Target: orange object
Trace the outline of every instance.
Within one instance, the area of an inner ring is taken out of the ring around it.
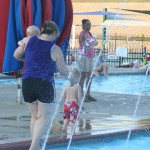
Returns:
[[[147,57],[144,59],[147,61],[149,61],[149,58]]]
[[[73,55],[72,54],[71,59],[72,62],[75,61],[75,56]]]

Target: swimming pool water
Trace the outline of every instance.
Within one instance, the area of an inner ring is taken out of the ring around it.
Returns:
[[[15,79],[0,79],[0,85],[1,85],[5,84],[3,85],[7,84],[10,85],[17,84],[17,80]]]
[[[145,76],[143,75],[117,75],[119,76],[115,76],[103,77],[105,76],[95,77],[93,78],[91,87],[91,91],[100,92],[111,93],[126,94],[139,95],[139,93],[141,89]],[[150,95],[150,76],[147,76],[146,83],[144,86],[142,93],[142,95]],[[63,85],[68,81],[61,78],[55,78],[56,88],[62,88],[63,86]],[[9,80],[4,79],[2,80],[0,80],[0,84],[17,84],[17,81],[14,79],[7,79]]]
[[[92,140],[88,140],[77,142],[73,142],[73,143],[70,148],[70,150],[125,150],[126,143],[126,139],[115,139],[110,142],[103,142],[102,139],[96,139]],[[140,134],[140,136],[130,140],[129,141],[128,145],[126,150],[149,150],[150,148],[150,137],[141,136]],[[57,145],[59,144],[52,146],[47,146],[47,149],[45,150],[66,150],[67,146],[67,144],[65,145]]]
[[[95,91],[111,93],[126,94],[139,95],[139,93],[142,87],[145,76],[143,75],[129,75],[125,76],[125,75],[123,76],[109,76],[108,78],[106,77],[97,77],[93,78],[93,83],[91,87],[92,92],[93,91],[95,90]],[[150,95],[150,76],[147,76],[146,80],[146,84],[144,86],[142,93],[142,95]]]
[[[143,75],[119,75],[117,76],[112,76],[106,77],[102,76],[98,77],[94,77],[92,81],[91,90],[92,91],[98,92],[111,93],[126,94],[139,95],[140,91],[142,87],[145,76]],[[146,84],[144,86],[142,93],[142,95],[150,95],[150,76],[147,76],[146,80]],[[58,79],[56,79],[56,87],[60,87],[60,89],[65,82],[65,80],[60,78]]]

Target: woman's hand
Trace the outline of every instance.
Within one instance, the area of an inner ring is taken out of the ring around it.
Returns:
[[[84,46],[85,52],[86,52],[90,51],[91,47],[90,44],[86,43]]]
[[[51,56],[52,60],[56,62],[56,67],[57,65],[58,70],[63,77],[67,79],[68,79],[69,71],[65,63],[64,59],[63,54],[59,46],[55,45],[52,47],[53,50],[51,54]]]

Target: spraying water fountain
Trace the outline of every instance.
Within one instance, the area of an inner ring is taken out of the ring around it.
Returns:
[[[123,0],[122,4],[121,5],[118,10],[117,15],[115,16],[113,21],[109,29],[108,34],[106,34],[106,39],[104,39],[104,42],[103,40],[101,51],[100,51],[98,56],[96,62],[98,62],[98,58],[101,56],[104,49],[104,47],[108,39],[108,35],[109,35],[112,29],[112,27],[115,21],[120,13],[122,8],[126,2],[128,0]],[[91,82],[92,82],[93,72],[92,73],[90,77],[90,80],[89,81],[85,92],[82,100],[80,106],[77,117],[78,118],[82,108],[84,100],[86,96],[86,94],[88,90],[88,88]],[[70,139],[67,147],[67,150],[71,149],[70,148],[71,143],[73,136],[74,133],[77,125],[78,120],[76,120],[74,127],[71,133]],[[95,69],[96,65],[96,63],[94,67]]]
[[[62,99],[62,96],[61,96],[58,101],[54,104],[52,105],[56,105],[53,107],[55,107],[54,112],[51,119],[50,126],[48,129],[47,133],[45,135],[43,140],[42,141],[41,146],[41,150],[45,150],[47,140],[49,136],[49,134],[52,128],[53,122],[58,112],[59,105]],[[63,86],[65,86],[69,83],[67,83]],[[68,78],[69,78],[69,77],[68,76]],[[62,91],[62,93],[63,93],[63,92]],[[61,95],[62,95],[62,94],[61,93]],[[48,123],[48,125],[49,125],[49,124]]]
[[[105,45],[108,39],[108,37],[112,29],[112,27],[120,12],[122,8],[126,2],[126,0],[124,0],[119,8],[118,12],[113,21],[109,29],[109,31],[106,36],[106,39],[103,41],[101,50],[98,55],[96,62],[98,61],[98,57],[100,57],[103,52],[104,48]],[[46,142],[48,138],[49,133],[52,127],[53,122],[57,113],[61,99],[62,98],[60,98],[57,105],[56,106],[55,112],[52,117],[52,121],[51,122],[50,127],[45,137],[45,139],[42,145],[42,146],[41,150],[44,150],[46,145]],[[79,110],[77,117],[78,119],[80,112],[81,112],[84,100],[89,86],[92,81],[93,73],[92,73],[85,92],[80,105]],[[149,66],[148,69],[147,69],[145,77],[142,88],[139,95],[138,101],[136,107],[135,112],[133,116],[133,122],[134,120],[138,106],[140,102],[141,96],[142,91],[146,81],[146,79],[148,72]],[[70,146],[72,141],[73,135],[75,132],[75,131],[77,124],[78,120],[76,120],[75,124],[70,136],[70,139],[68,144],[67,149],[68,150],[70,149]],[[131,132],[131,131],[130,129],[128,136],[126,144],[126,146],[125,150],[127,149],[127,144],[129,140]],[[83,50],[81,55],[84,55],[85,51],[85,49]],[[86,46],[89,46],[87,42]],[[80,57],[79,58],[80,60]]]
[[[150,63],[147,68],[144,80],[140,90],[138,98],[135,109],[132,119],[133,122],[135,119],[138,108],[138,107],[140,103],[143,90],[143,89],[145,85],[148,73],[150,68]],[[125,146],[125,150],[127,150],[128,144],[131,134],[131,130],[130,128],[127,138],[126,145]]]

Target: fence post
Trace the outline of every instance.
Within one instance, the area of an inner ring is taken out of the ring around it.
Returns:
[[[102,26],[102,44],[103,46],[103,41],[106,40],[106,26],[104,26],[106,25]],[[105,22],[107,18],[107,16],[105,15],[103,15],[103,22]],[[104,8],[103,11],[107,12],[107,8]],[[105,48],[104,47],[104,49],[105,49]]]
[[[115,33],[115,51],[117,46],[116,45],[117,36],[117,33]]]
[[[143,50],[143,56],[146,57],[146,47],[144,47]]]
[[[23,104],[22,89],[21,91],[22,87],[22,78],[20,76],[18,79],[18,97],[17,95],[18,101],[17,99],[18,104]]]
[[[142,35],[142,53],[143,55],[142,62],[146,56],[146,47],[144,47],[144,35]]]
[[[76,25],[73,25],[72,30],[72,49],[75,49],[76,37]]]

